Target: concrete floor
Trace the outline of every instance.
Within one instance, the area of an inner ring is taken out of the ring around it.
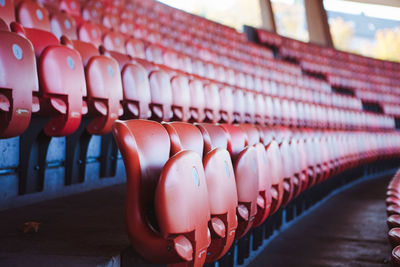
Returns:
[[[390,257],[391,249],[387,237],[388,230],[386,225],[385,196],[386,187],[391,177],[366,181],[340,193],[330,199],[298,221],[270,242],[267,247],[247,266],[251,267],[262,266],[281,267],[341,266],[356,266],[363,267],[390,266]]]
[[[124,218],[125,194],[125,184],[89,192],[43,202],[32,205],[0,212],[0,266],[78,266],[94,266],[105,264],[114,256],[119,255],[122,250],[129,246],[129,241],[125,232]],[[41,224],[38,232],[25,234],[17,230],[22,223],[35,220]]]
[[[0,212],[0,266],[103,266],[113,257],[118,255],[130,245],[125,232],[124,221],[124,211],[125,185],[118,185],[107,188],[66,197]],[[259,266],[366,266],[387,266],[390,258],[390,248],[386,236],[387,230],[385,222],[386,217],[384,200],[386,186],[390,177],[363,182],[335,196],[295,223],[288,229],[275,238],[257,258],[250,263],[250,267]],[[17,230],[20,225],[29,221],[35,221],[41,223],[38,233],[25,234]],[[134,266],[143,265],[128,261],[122,266]]]

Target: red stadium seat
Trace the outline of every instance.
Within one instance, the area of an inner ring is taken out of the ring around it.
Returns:
[[[15,21],[15,16],[14,5],[13,0],[3,0],[2,4],[0,6],[0,19],[4,21],[8,28],[10,24],[10,23]]]
[[[237,231],[236,232],[236,239],[240,238],[250,230],[253,225],[257,210],[257,206],[258,186],[259,182],[258,175],[258,171],[257,150],[251,146],[245,147],[245,143],[246,137],[244,132],[237,126],[229,124],[223,124],[220,126],[228,135],[228,150],[231,155],[233,161],[238,197],[238,218],[239,218]]]
[[[19,5],[17,11],[17,16],[21,21],[26,23],[27,29],[15,23],[11,25],[13,31],[25,35],[32,42],[38,62],[38,70],[41,96],[40,97],[40,115],[51,118],[47,125],[45,126],[44,131],[48,136],[63,136],[71,134],[78,128],[81,121],[82,109],[82,96],[86,94],[86,86],[83,69],[80,56],[76,51],[68,47],[59,45],[57,38],[49,32],[41,29],[50,29],[50,22],[47,16],[47,12],[43,7],[36,3],[28,1],[22,1]]]
[[[77,31],[76,24],[74,18],[65,13],[61,12],[56,12],[51,15],[51,21],[50,19],[52,33],[58,38],[59,38],[63,35],[64,35],[71,39],[77,39]]]
[[[7,138],[17,136],[23,133],[27,128],[30,122],[32,112],[37,112],[39,108],[39,102],[37,96],[39,90],[34,49],[28,40],[17,34],[0,30],[0,39],[2,40],[0,44],[0,67],[3,77],[0,81],[0,138]],[[36,96],[33,98],[33,93]]]
[[[112,58],[106,56],[100,55],[100,52],[91,44],[80,41],[71,41],[64,38],[63,41],[66,44],[70,44],[81,54],[85,68],[87,87],[87,94],[88,116],[92,119],[86,130],[91,134],[105,134],[111,132],[111,128],[114,121],[123,114],[121,103],[123,96],[121,77],[118,62]]]
[[[224,255],[228,251],[234,240],[237,224],[236,209],[238,204],[235,179],[231,159],[229,153],[224,149],[214,146],[210,143],[206,148],[210,148],[210,150],[205,150],[203,155],[203,137],[199,129],[189,123],[176,122],[164,124],[170,136],[172,146],[171,148],[172,154],[177,153],[182,150],[186,149],[194,151],[203,157],[203,161],[206,178],[211,216],[211,220],[209,224],[212,239],[211,244],[207,252],[207,262],[214,262]],[[221,130],[219,133],[221,138],[227,139],[226,134]]]
[[[210,215],[206,180],[200,156],[192,151],[181,151],[170,158],[170,140],[167,132],[160,124],[151,121],[134,120],[125,122],[119,121],[114,125],[113,132],[125,163],[126,168],[128,188],[126,204],[126,218],[128,233],[135,250],[148,261],[158,263],[170,263],[189,262],[191,266],[201,266],[205,261],[211,236],[208,227]],[[150,215],[147,211],[154,211],[155,216]],[[191,179],[181,179],[187,176]]]

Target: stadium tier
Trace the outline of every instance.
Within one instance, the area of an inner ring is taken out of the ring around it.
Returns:
[[[86,1],[70,0],[0,0],[0,153],[0,210],[47,199],[72,194],[127,181],[126,218],[127,234],[136,253],[147,262],[185,266],[201,266],[218,261],[221,266],[231,266],[234,258],[246,259],[246,244],[263,238],[256,229],[267,226],[274,214],[281,216],[284,209],[295,217],[306,209],[303,202],[294,202],[313,188],[349,174],[359,177],[395,167],[400,155],[400,133],[396,130],[400,125],[400,64],[376,60],[286,38],[261,30],[247,28],[248,36],[233,29],[151,0]],[[330,189],[314,195],[319,201]]]

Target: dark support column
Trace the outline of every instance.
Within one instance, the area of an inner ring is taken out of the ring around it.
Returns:
[[[325,11],[322,0],[304,0],[304,3],[308,28],[309,36],[309,42],[330,47],[333,47],[333,44],[330,32],[326,11]]]
[[[259,0],[261,13],[262,19],[262,26],[261,28],[268,31],[276,33],[276,27],[273,10],[272,7],[270,0]]]

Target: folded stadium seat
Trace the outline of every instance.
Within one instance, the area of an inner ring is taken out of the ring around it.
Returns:
[[[28,1],[21,1],[17,8],[17,16],[18,20],[24,27],[16,23],[12,24],[12,30],[27,37],[32,42],[38,62],[39,77],[41,96],[40,95],[41,115],[51,117],[51,119],[44,129],[45,133],[49,136],[63,136],[73,133],[78,127],[81,121],[82,107],[82,96],[86,94],[86,86],[80,57],[78,53],[74,50],[65,46],[61,46],[55,36],[49,32],[50,28],[50,23],[46,9],[42,6],[34,2]]]
[[[249,90],[248,90],[244,92],[245,100],[245,114],[244,112],[245,118],[245,122],[248,123],[255,123],[255,96],[253,92]]]
[[[83,22],[78,28],[78,39],[81,41],[93,44],[96,48],[103,44],[102,43],[102,31],[98,25],[91,22]]]
[[[84,72],[80,56],[76,51],[68,47],[60,45],[56,37],[50,31],[50,25],[47,10],[37,3],[29,1],[21,1],[16,9],[17,19],[27,27],[12,22],[11,27],[13,31],[25,36],[32,42],[37,60],[37,64],[39,83],[39,92],[34,93],[34,99],[39,98],[39,108],[35,108],[37,112],[33,118],[35,121],[20,138],[20,161],[19,184],[19,193],[23,194],[37,192],[43,190],[47,149],[52,136],[67,136],[79,129],[83,110],[82,98],[86,93],[86,86]],[[27,168],[33,165],[39,168]]]
[[[148,44],[146,47],[145,51],[146,57],[147,60],[156,64],[162,64],[164,63],[163,58],[163,47],[159,46],[161,45],[152,44]]]
[[[191,117],[190,110],[191,100],[189,83],[189,79],[183,74],[177,73],[177,75],[173,75],[171,79],[172,96],[173,96],[172,102],[173,120],[176,120],[185,122],[189,121]]]
[[[229,249],[233,243],[237,226],[237,220],[236,211],[238,203],[235,179],[231,158],[227,150],[220,147],[220,141],[225,148],[227,144],[227,137],[223,130],[215,127],[207,129],[217,131],[213,134],[219,134],[218,138],[221,138],[217,142],[209,138],[207,141],[203,140],[203,136],[199,129],[201,125],[198,128],[194,125],[182,122],[174,122],[163,124],[169,134],[171,142],[171,155],[185,149],[194,151],[200,155],[203,159],[204,168],[208,192],[211,217],[209,224],[211,231],[211,244],[207,251],[207,255],[206,262],[214,262],[223,256]],[[203,142],[205,148],[203,153]]]
[[[101,2],[102,1],[98,1],[92,0],[93,1],[88,1],[82,5],[82,9],[81,11],[82,17],[85,21],[89,21],[96,24],[100,24],[103,13],[103,6]]]
[[[283,164],[278,142],[274,140],[274,133],[266,127],[262,127],[262,140],[265,147],[266,153],[266,157],[268,165],[268,172],[270,176],[271,182],[271,194],[272,200],[269,215],[271,215],[277,211],[281,205],[283,198],[284,193],[283,182]]]
[[[255,115],[254,119],[255,123],[260,125],[264,125],[267,119],[266,113],[265,100],[265,99],[262,93],[255,93]]]
[[[217,84],[211,81],[207,80],[203,80],[203,87],[205,100],[206,100],[204,104],[205,122],[211,122],[215,123],[220,121],[220,104],[221,106],[220,101],[219,89]]]
[[[58,38],[59,38],[63,35],[64,35],[71,39],[77,39],[77,30],[75,20],[73,17],[63,12],[53,12],[50,17],[51,17],[50,24],[51,22],[51,32]]]
[[[258,179],[257,211],[257,213],[254,222],[254,227],[262,224],[268,216],[271,208],[272,198],[271,193],[272,179],[271,175],[274,175],[269,172],[267,159],[264,145],[260,141],[260,134],[258,130],[254,125],[248,124],[240,124],[239,126],[245,133],[247,138],[246,142],[246,146],[252,146],[256,149],[257,153]]]
[[[292,158],[292,150],[289,144],[290,139],[284,138],[279,143],[280,154],[282,159],[283,166],[282,164],[283,170],[283,184],[284,192],[282,203],[283,206],[287,205],[294,196],[296,192],[296,189],[299,189],[301,185],[299,180],[295,178],[294,161]]]
[[[281,102],[279,98],[278,97],[274,97],[273,99],[272,97],[273,105],[273,125],[282,125],[282,111]]]
[[[131,38],[127,40],[126,45],[126,53],[133,58],[135,58],[146,59],[145,48],[144,43],[140,40]]]
[[[245,97],[243,89],[239,88],[235,88],[233,93],[234,97],[234,122],[237,123],[244,123],[245,121]]]
[[[394,248],[400,245],[400,228],[391,228],[388,233],[388,238],[390,243],[392,247],[393,248]]]
[[[119,26],[120,20],[118,15],[117,14],[109,13],[103,13],[102,22],[101,24],[107,29],[110,30],[118,31],[119,30]]]
[[[8,27],[2,19],[0,19],[0,32],[0,39],[2,40],[0,44],[0,64],[2,71],[3,79],[0,80],[0,138],[8,138],[20,135],[27,129],[31,118],[32,112],[37,112],[39,108],[38,94],[39,90],[38,80],[34,50],[30,42],[22,36],[8,31]],[[33,98],[33,93],[36,96]]]
[[[245,147],[246,134],[239,127],[231,124],[223,124],[219,125],[228,135],[228,150],[231,156],[233,162],[235,174],[238,197],[238,215],[239,219],[235,238],[239,239],[249,231],[253,225],[257,210],[258,182],[259,184],[258,173],[257,151],[254,147],[250,146]]]
[[[170,76],[166,71],[162,70],[154,70],[149,73],[150,88],[151,94],[151,102],[150,106],[152,114],[152,119],[158,121],[168,121],[173,118],[172,106],[173,102],[172,89],[171,87]]]
[[[399,214],[400,216],[400,205],[398,204],[391,204],[393,205],[389,205],[386,209],[387,214],[388,216],[395,215]]]
[[[81,8],[80,4],[78,0],[60,0],[59,6],[59,10],[64,12],[72,16],[74,19],[77,25],[79,25],[84,22],[83,18],[81,16]]]
[[[103,48],[101,48],[102,53],[115,59],[119,64],[123,89],[123,98],[122,103],[124,110],[123,119],[146,119],[151,117],[150,104],[151,100],[149,79],[145,68],[140,64],[134,61],[127,55],[112,51],[108,51]]]
[[[121,78],[118,62],[112,58],[100,54],[99,50],[93,45],[86,42],[75,40],[71,41],[66,38],[62,38],[63,43],[71,46],[80,53],[85,68],[87,87],[87,94],[88,116],[92,121],[87,125],[87,129],[90,134],[102,135],[111,132],[111,128],[114,121],[123,114],[123,110],[121,106],[121,102],[123,98],[123,94]]]
[[[220,114],[221,122],[226,123],[232,124],[234,121],[234,104],[233,91],[232,87],[231,87],[227,85],[222,85],[219,91],[219,97],[221,101],[220,104]]]
[[[302,161],[301,157],[304,157],[304,151],[300,151],[303,147],[299,146],[299,142],[294,136],[293,138],[289,140],[289,144],[291,153],[291,157],[293,162],[293,182],[294,188],[293,197],[297,197],[302,191],[302,189],[306,186],[303,184],[307,184],[307,178],[308,178],[306,174],[303,170]]]
[[[145,259],[150,262],[167,264],[184,263],[188,266],[203,266],[207,253],[207,248],[210,244],[211,238],[208,226],[210,219],[210,213],[206,179],[200,156],[195,151],[181,151],[170,158],[170,139],[167,132],[163,126],[157,122],[140,120],[133,120],[129,121],[117,121],[113,127],[113,132],[125,164],[127,177],[126,221],[128,234],[134,249]],[[191,179],[181,179],[187,176]]]
[[[196,78],[191,78],[189,82],[189,83],[191,102],[189,110],[190,110],[191,117],[190,121],[193,122],[202,122],[206,119],[205,110],[205,96],[203,86],[203,84],[201,80]]]
[[[109,31],[103,34],[103,44],[106,49],[112,51],[118,52],[122,54],[126,54],[125,44],[126,42],[125,36],[122,33],[114,31]]]
[[[392,262],[394,267],[399,267],[400,265],[400,246],[395,247],[392,251]]]
[[[3,0],[1,5],[0,6],[0,17],[3,22],[7,25],[7,28],[9,28],[10,23],[14,21],[15,21],[15,15],[14,4],[13,0]]]

